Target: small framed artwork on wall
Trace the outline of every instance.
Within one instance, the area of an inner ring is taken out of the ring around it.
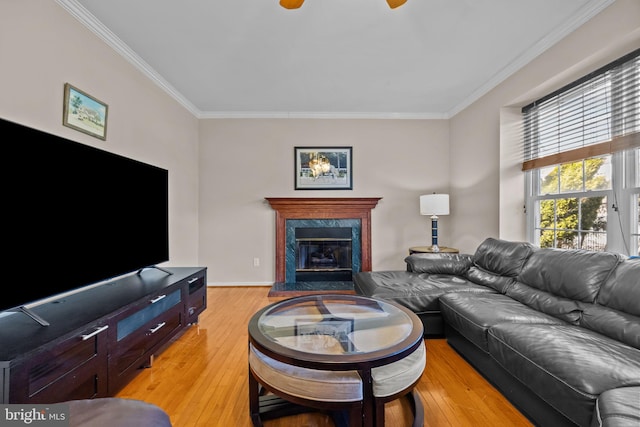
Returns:
[[[63,125],[103,140],[106,140],[108,109],[108,105],[100,101],[68,83],[65,83],[64,88]]]
[[[353,190],[352,147],[295,147],[295,190]]]

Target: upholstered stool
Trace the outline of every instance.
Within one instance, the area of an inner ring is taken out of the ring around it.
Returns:
[[[413,427],[422,427],[424,418],[423,408],[419,396],[413,390],[423,373],[426,365],[426,348],[423,342],[415,351],[406,357],[390,364],[378,367],[372,369],[373,391],[375,399],[376,420],[379,427],[384,425],[384,404],[405,395],[409,397],[414,414],[414,418]]]
[[[276,399],[266,400],[267,404],[261,404],[259,385],[279,397],[302,407],[312,408],[330,413],[338,424],[339,412],[347,412],[350,426],[361,426],[362,402],[363,398],[362,381],[356,371],[330,371],[310,369],[291,365],[278,361],[265,355],[250,345],[249,356],[249,366],[250,412],[254,426],[262,426],[262,419],[270,419],[305,412],[303,408],[292,408]]]
[[[267,410],[260,408],[259,384],[278,397],[296,404],[329,412],[334,415],[340,411],[348,413],[349,426],[362,426],[363,386],[362,380],[357,371],[335,371],[311,369],[291,365],[271,358],[250,345],[249,349],[250,385],[250,410],[253,423],[257,426],[262,425],[262,420],[304,411],[285,412],[282,403],[275,403]],[[414,352],[402,359],[387,365],[373,368],[371,372],[377,424],[384,426],[384,404],[411,392],[423,373],[426,363],[426,349],[423,342]],[[411,393],[414,413],[414,426],[423,426],[423,413],[420,399]],[[333,417],[336,423],[347,421],[343,418]]]

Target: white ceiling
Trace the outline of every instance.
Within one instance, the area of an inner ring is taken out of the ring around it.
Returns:
[[[199,118],[220,117],[311,117],[450,118],[615,0],[411,0],[397,9],[390,9],[385,0],[307,0],[299,10],[286,10],[273,0],[55,0],[63,7],[149,76]]]

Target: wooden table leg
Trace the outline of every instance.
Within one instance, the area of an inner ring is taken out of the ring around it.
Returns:
[[[377,425],[376,422],[375,399],[373,393],[373,382],[371,374],[371,369],[367,369],[359,371],[362,380],[363,386],[362,418],[362,425],[365,427]]]
[[[262,427],[263,425],[260,416],[260,385],[249,368],[249,392],[250,414],[251,420],[254,427]]]

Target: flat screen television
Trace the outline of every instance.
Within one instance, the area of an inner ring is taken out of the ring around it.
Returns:
[[[19,309],[25,311],[25,306],[43,299],[150,267],[168,260],[168,171],[164,169],[5,120],[0,119],[0,133],[3,137],[2,186],[4,229],[2,240],[5,249],[0,310]]]

